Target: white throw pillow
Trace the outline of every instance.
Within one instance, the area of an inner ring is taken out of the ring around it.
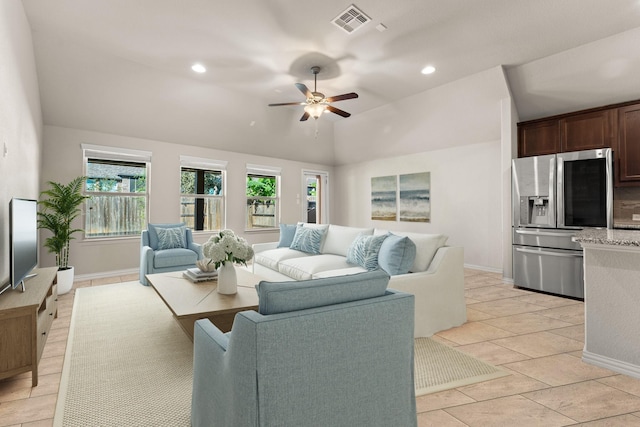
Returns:
[[[399,235],[403,235],[408,237],[416,244],[416,255],[413,266],[410,271],[413,272],[421,272],[427,270],[436,252],[439,248],[444,246],[449,236],[438,234],[405,233],[396,233]]]

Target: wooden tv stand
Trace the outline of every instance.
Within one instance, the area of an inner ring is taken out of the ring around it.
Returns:
[[[52,267],[32,270],[38,274],[25,282],[25,293],[21,289],[9,290],[0,296],[0,360],[0,379],[9,377],[28,371],[32,371],[32,387],[38,386],[38,365],[54,318],[57,318],[57,287],[56,283],[57,267]]]

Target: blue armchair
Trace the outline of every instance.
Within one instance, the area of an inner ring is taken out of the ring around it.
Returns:
[[[276,283],[262,282],[257,286],[259,297],[259,312],[245,311],[237,314],[231,332],[224,334],[206,318],[195,322],[192,409],[191,425],[195,427],[212,426],[309,426],[415,427],[417,423],[413,371],[414,296],[386,288],[390,276],[379,270],[353,275],[305,281]]]
[[[196,261],[202,258],[201,245],[193,242],[192,230],[181,224],[148,224],[148,230],[143,230],[141,234],[140,269],[140,282],[148,287],[148,282],[145,276],[147,274],[184,270],[195,266]]]

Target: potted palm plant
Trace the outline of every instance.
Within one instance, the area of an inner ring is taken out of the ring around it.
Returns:
[[[70,242],[74,233],[83,231],[82,229],[72,228],[72,221],[81,214],[80,204],[89,197],[82,194],[83,186],[86,178],[82,176],[76,178],[67,184],[48,181],[49,189],[41,192],[41,199],[38,203],[42,207],[38,213],[38,228],[49,230],[53,234],[45,240],[44,246],[56,256],[56,264],[59,268],[57,281],[59,294],[64,294],[71,290],[74,278],[74,268],[69,265],[69,256]]]

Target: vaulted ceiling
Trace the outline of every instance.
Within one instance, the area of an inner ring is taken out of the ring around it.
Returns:
[[[189,0],[22,0],[32,29],[44,124],[326,164],[349,163],[349,153],[336,157],[335,145],[348,143],[334,138],[334,123],[351,119],[325,113],[318,121],[299,122],[303,107],[266,107],[270,103],[304,100],[294,82],[314,86],[310,66],[319,65],[318,90],[329,96],[355,91],[360,98],[341,102],[335,106],[358,116],[503,65],[522,120],[619,100],[640,98],[639,79],[639,56],[636,42],[640,25],[640,0],[359,0],[356,4],[371,20],[349,34],[331,22],[351,5],[350,1],[256,0],[229,1]],[[597,71],[589,52],[611,58]],[[594,43],[602,43],[576,57],[565,53]],[[208,69],[203,75],[192,72],[191,66],[198,61]],[[482,108],[491,96],[468,99]],[[436,72],[426,76],[419,72],[427,65],[434,65]],[[611,39],[615,49],[601,41]]]

